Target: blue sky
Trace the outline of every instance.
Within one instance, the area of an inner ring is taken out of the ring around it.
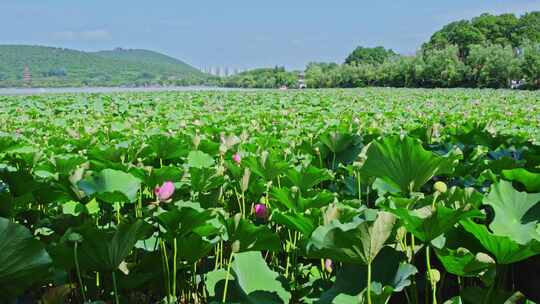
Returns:
[[[0,44],[39,44],[87,50],[110,49],[116,47],[153,49],[181,59],[197,67],[216,66],[228,66],[232,68],[247,68],[280,65],[290,68],[302,68],[310,61],[323,61],[342,62],[349,52],[357,46],[384,46],[405,54],[411,54],[438,29],[445,24],[454,20],[471,18],[484,12],[497,14],[509,12],[519,14],[529,11],[540,10],[540,0],[456,0],[452,1],[416,0],[380,0],[376,1],[352,0],[322,1],[318,0],[274,1],[234,0],[225,1],[195,0],[11,0],[0,0]]]

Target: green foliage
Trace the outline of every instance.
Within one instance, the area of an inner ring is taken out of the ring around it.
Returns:
[[[522,67],[524,77],[532,87],[540,88],[540,44],[528,44],[523,50],[523,60],[521,64],[521,69]]]
[[[477,86],[482,87],[499,88],[508,87],[511,80],[514,79],[520,79],[520,59],[514,55],[514,50],[509,46],[502,46],[498,44],[485,46],[475,45],[471,46],[470,52],[467,58],[467,63],[471,70],[469,76],[472,82],[477,84]]]
[[[357,47],[345,60],[345,64],[371,64],[375,65],[380,64],[392,57],[396,55],[396,53],[390,49],[388,51],[383,47],[379,46],[373,48]]]
[[[112,51],[92,52],[85,52],[59,48],[17,45],[1,45],[0,50],[0,59],[2,63],[0,79],[0,87],[19,87],[24,86],[23,73],[25,66],[29,67],[31,78],[32,86],[43,87],[49,87],[54,86],[59,87],[139,85],[165,83],[174,84],[183,82],[187,83],[200,83],[207,78],[203,73],[181,61],[155,52],[143,50],[129,50],[117,49]]]
[[[540,37],[538,31],[540,24],[539,12],[532,12],[523,15],[519,18],[512,14],[504,14],[496,16],[487,13],[474,18],[470,21],[464,20],[450,23],[432,35],[431,40],[422,46],[424,50],[439,49],[445,48],[450,45],[457,45],[459,49],[459,53],[461,58],[467,57],[470,47],[477,44],[484,45],[494,44],[502,46],[517,47],[529,41],[536,43],[540,42]]]
[[[527,83],[522,87],[533,88],[540,88],[540,49],[538,45],[540,41],[540,12],[530,12],[518,18],[512,14],[505,14],[498,16],[484,14],[469,21],[463,20],[450,23],[432,35],[430,41],[424,44],[421,51],[415,56],[402,56],[381,47],[373,48],[358,47],[348,56],[343,65],[331,63],[310,63],[306,68],[306,82],[308,87],[315,88],[382,86],[401,87],[440,87],[447,88],[454,87],[509,88],[512,80],[519,81],[524,79]]]
[[[292,88],[296,87],[298,83],[298,73],[286,71],[284,67],[277,67],[273,68],[263,68],[251,70],[227,77],[221,80],[222,84],[227,87],[252,88],[278,88],[284,86]]]
[[[0,271],[0,302],[63,303],[270,303],[422,303],[427,282],[440,302],[453,296],[456,303],[491,303],[534,296],[538,273],[523,271],[534,268],[540,253],[540,223],[538,181],[540,158],[537,92],[500,90],[363,88],[358,90],[230,91],[48,95],[0,97]],[[416,65],[415,58],[396,58],[372,68],[389,70],[395,64],[411,70]],[[155,187],[166,183],[173,196],[156,200]],[[335,70],[343,66],[321,64],[320,69]]]

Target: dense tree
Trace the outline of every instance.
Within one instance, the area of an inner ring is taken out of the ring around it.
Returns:
[[[474,44],[482,44],[486,39],[483,33],[472,25],[469,21],[463,20],[461,21],[453,22],[443,27],[443,29],[433,34],[429,42],[423,46],[424,50],[428,52],[438,49],[444,49],[451,45],[457,46],[459,51],[458,56],[462,58],[466,57],[470,46]]]
[[[370,48],[364,47],[358,47],[346,58],[345,63],[348,64],[381,64],[385,61],[391,57],[395,56],[397,54],[393,50],[389,49],[388,50],[383,47],[379,46],[379,47]]]
[[[273,68],[264,68],[251,70],[235,75],[224,78],[221,81],[221,85],[229,87],[254,88],[277,88],[282,86],[295,87],[298,83],[298,73],[286,71],[284,67],[277,67]]]
[[[423,45],[423,50],[427,51],[435,49],[442,49],[452,45],[458,45],[460,58],[466,57],[471,46],[479,44],[481,45],[485,44],[518,47],[527,41],[538,43],[540,42],[540,12],[532,12],[523,15],[519,18],[512,14],[504,14],[496,16],[489,14],[484,14],[474,18],[470,21],[464,20],[452,22],[433,34],[428,42]]]
[[[528,44],[523,50],[523,55],[522,66],[523,74],[528,83],[533,87],[540,88],[540,44]]]
[[[466,65],[460,60],[459,53],[459,48],[456,46],[449,46],[443,49],[436,49],[425,52],[419,65],[418,77],[420,81],[420,86],[433,87],[453,87],[463,85],[466,78]]]
[[[505,14],[497,16],[485,13],[478,17],[472,19],[471,24],[472,26],[480,31],[489,43],[503,45],[503,46],[510,45],[516,47],[520,44],[519,37],[516,35],[515,30],[520,20],[513,14]]]
[[[516,33],[519,44],[523,44],[529,42],[536,43],[540,43],[540,11],[534,11],[536,12],[525,13],[519,20],[519,22],[516,28]]]
[[[514,55],[513,49],[509,46],[495,45],[484,46],[478,45],[472,46],[467,61],[467,63],[470,68],[469,76],[474,84],[479,87],[501,88],[508,87],[511,80],[519,78],[520,74],[520,59]]]

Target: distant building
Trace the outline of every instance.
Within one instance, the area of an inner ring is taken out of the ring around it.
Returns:
[[[307,86],[305,82],[305,76],[304,72],[300,72],[298,75],[298,87],[299,89],[303,89],[307,88]]]
[[[31,85],[31,74],[28,65],[25,65],[23,73],[23,80],[26,86],[30,87]]]

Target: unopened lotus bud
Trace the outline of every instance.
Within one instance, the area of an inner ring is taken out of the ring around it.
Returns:
[[[264,168],[266,163],[266,162],[269,155],[269,152],[265,150],[261,154],[261,163]]]
[[[227,149],[227,147],[223,144],[221,144],[219,148],[219,151],[220,155],[224,155],[226,153]]]
[[[256,204],[253,209],[254,215],[255,213],[256,218],[264,220],[268,217],[268,210],[265,204]]]
[[[441,193],[445,193],[447,190],[447,186],[444,182],[438,181],[436,181],[433,187],[435,191]]]
[[[251,171],[246,167],[244,171],[244,175],[243,175],[241,183],[241,188],[242,192],[246,192],[248,188],[250,179]]]
[[[223,176],[225,171],[225,167],[223,166],[218,166],[216,170],[216,175],[221,176]]]
[[[240,251],[240,245],[241,245],[239,240],[237,240],[233,242],[232,247],[232,252],[237,253]]]
[[[243,141],[241,142],[246,142],[249,137],[249,135],[247,131],[245,130],[244,130],[241,135],[240,138]]]
[[[407,235],[407,231],[405,227],[403,226],[401,226],[401,227],[397,229],[396,236],[396,241],[398,241],[398,242],[404,239],[405,239],[406,235]]]
[[[237,164],[235,165],[240,165],[242,158],[240,154],[239,153],[235,153],[232,157],[233,161]]]
[[[225,145],[226,141],[225,137],[225,133],[223,132],[221,132],[220,135],[220,143],[223,145]]]
[[[325,225],[328,224],[334,220],[339,218],[339,210],[336,204],[332,204],[330,205],[329,205],[325,212],[324,217],[324,223]]]
[[[292,186],[291,188],[291,192],[296,193],[300,190],[299,189],[297,186]]]
[[[315,147],[314,150],[316,155],[320,155],[320,151],[319,147]]]
[[[196,150],[197,149],[201,141],[201,138],[198,134],[194,136],[192,141],[194,146],[195,146]]]
[[[326,259],[324,263],[324,267],[325,269],[328,273],[332,273],[333,272],[334,264],[333,266],[333,261],[330,259]]]

